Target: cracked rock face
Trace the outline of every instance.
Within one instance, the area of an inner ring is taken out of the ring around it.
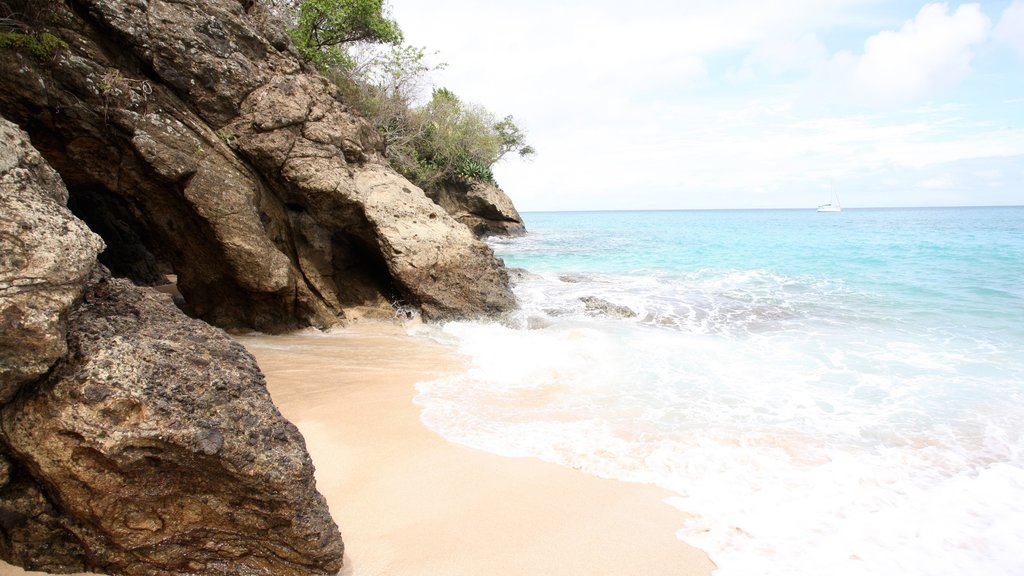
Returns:
[[[0,406],[12,398],[21,383],[42,376],[65,352],[64,327],[66,310],[80,293],[86,279],[96,266],[96,256],[103,248],[103,242],[66,208],[67,192],[59,177],[28,142],[27,135],[11,123],[0,118]]]
[[[44,380],[25,388],[0,411],[0,445],[7,445],[6,468],[18,467],[0,487],[0,553],[6,560],[32,568],[71,570],[89,569],[116,574],[328,574],[340,570],[343,548],[338,531],[315,484],[312,465],[299,431],[274,408],[256,363],[243,347],[215,328],[182,315],[166,295],[117,279],[101,279],[90,286],[68,317],[68,354]]]
[[[113,574],[163,575],[194,574],[330,574],[340,569],[343,550],[340,535],[314,482],[313,468],[300,433],[274,407],[253,357],[220,330],[184,315],[165,294],[108,276],[95,260],[103,242],[63,206],[68,194],[59,177],[34,150],[25,133],[0,118],[0,378],[0,559],[26,568],[56,572],[93,570]]]
[[[29,132],[36,147],[66,182],[74,209],[109,245],[99,259],[116,274],[147,284],[167,273],[177,274],[178,286],[195,315],[219,326],[278,331],[306,325],[327,326],[360,307],[388,310],[395,301],[419,307],[427,317],[460,317],[499,313],[515,306],[503,265],[471,233],[383,162],[381,138],[366,121],[350,113],[329,82],[305,70],[272,26],[237,0],[65,0],[52,3],[34,26],[62,38],[69,46],[44,59],[12,51],[0,56],[0,73],[7,81],[0,95],[0,113]]]

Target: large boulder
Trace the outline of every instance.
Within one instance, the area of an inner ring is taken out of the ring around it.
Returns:
[[[67,309],[80,293],[87,278],[97,265],[96,254],[103,249],[103,242],[67,209],[68,194],[60,178],[31,145],[26,134],[9,122],[0,118],[0,406],[13,397],[21,383],[40,377],[66,352],[64,329]]]
[[[514,237],[525,234],[526,229],[521,216],[506,193],[494,183],[480,180],[441,182],[427,189],[427,195],[448,212],[454,218],[465,225],[479,238],[494,236]]]
[[[183,315],[165,294],[117,278],[94,281],[68,315],[68,353],[41,382],[25,386],[13,401],[0,408],[0,446],[6,446],[6,458],[0,453],[0,466],[15,470],[0,487],[0,553],[6,561],[32,568],[63,571],[87,569],[126,575],[247,574],[301,575],[334,573],[340,570],[343,548],[338,530],[314,484],[313,467],[300,434],[274,407],[255,362],[245,349],[218,329]]]
[[[34,30],[53,34],[68,44],[45,56],[7,49],[0,56],[0,73],[6,80],[0,99],[0,112],[29,132],[37,148],[63,178],[71,194],[70,205],[109,245],[100,260],[115,273],[145,284],[175,273],[181,291],[195,315],[223,327],[251,327],[273,331],[305,325],[328,326],[358,308],[388,309],[396,302],[417,306],[431,317],[458,317],[497,313],[515,306],[504,268],[490,251],[420,191],[390,169],[383,159],[381,138],[365,120],[349,112],[333,85],[304,67],[255,3],[235,0],[66,0],[52,3],[29,24]]]
[[[103,242],[64,206],[69,196],[59,176],[43,161],[22,131],[0,118],[0,380],[0,558],[23,567],[58,572],[94,570],[115,574],[330,574],[338,571],[344,551],[339,532],[314,484],[313,468],[300,433],[274,407],[253,357],[220,330],[184,315],[167,295],[109,276],[96,259]]]

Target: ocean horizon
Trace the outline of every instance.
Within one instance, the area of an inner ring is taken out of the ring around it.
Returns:
[[[657,485],[672,492],[671,504],[692,515],[677,536],[707,551],[722,575],[894,574],[905,575],[1021,574],[1024,565],[1024,361],[1024,207],[856,208],[822,215],[812,208],[786,209],[524,212],[528,235],[489,242],[514,273],[519,312],[503,323],[457,322],[421,328],[427,335],[456,345],[471,363],[468,373],[417,385],[423,422],[450,441],[509,456],[541,458],[598,476]]]
[[[808,211],[815,212],[816,206],[806,206],[804,207],[768,207],[734,208],[653,208],[619,209],[615,208],[603,209],[537,210],[524,210],[520,213],[529,219],[531,215],[575,213],[628,212],[707,212],[730,211]],[[911,210],[980,209],[1023,208],[1024,204],[1006,204],[1004,205],[950,205],[928,206],[843,206],[841,210]]]

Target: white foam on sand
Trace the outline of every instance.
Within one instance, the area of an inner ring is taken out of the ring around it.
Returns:
[[[478,323],[449,323],[442,338],[454,339],[472,364],[467,372],[418,384],[417,403],[423,406],[423,421],[449,440],[502,455],[535,457],[602,477],[653,484],[675,492],[671,502],[694,517],[678,527],[681,539],[707,550],[723,575],[903,574],[907,575],[1024,574],[1024,524],[1024,471],[1021,436],[1024,414],[1010,406],[991,405],[988,387],[1014,387],[1013,375],[993,373],[972,357],[944,352],[916,339],[837,346],[828,325],[802,331],[780,329],[750,333],[667,330],[639,322],[564,314],[533,330]]]

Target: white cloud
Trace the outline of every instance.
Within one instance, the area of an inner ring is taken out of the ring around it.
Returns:
[[[984,74],[971,74],[994,28],[979,4],[927,4],[915,14],[884,0],[781,0],[772,3],[729,0],[542,1],[538,0],[391,0],[409,42],[436,50],[450,66],[434,79],[469,101],[480,102],[499,115],[514,114],[540,153],[532,163],[510,160],[495,167],[498,180],[521,209],[775,207],[816,205],[829,178],[873,192],[851,197],[851,205],[912,205],[911,190],[923,190],[921,183],[954,175],[954,182],[972,182],[968,172],[955,172],[949,165],[1001,170],[1007,191],[1024,164],[1024,136],[1018,124],[992,118],[991,101],[1019,99],[1021,85],[994,84],[972,87],[974,93],[986,93],[988,109],[967,100],[954,104],[943,98],[958,82],[985,80]],[[1016,34],[1014,12],[1007,8],[996,30]],[[992,196],[986,203],[1006,203],[1005,198]],[[950,196],[942,202],[969,204]]]
[[[925,4],[913,20],[906,22],[899,31],[882,31],[866,40],[863,55],[854,55],[848,52],[841,52],[832,59],[836,65],[846,70],[853,93],[879,103],[906,102],[956,85],[969,75],[976,48],[988,39],[991,23],[978,4],[962,4],[951,15],[947,4]]]
[[[999,22],[996,27],[993,34],[996,41],[1010,47],[1015,50],[1019,57],[1024,58],[1024,0],[1015,0],[1012,4],[1007,7],[1003,12]]]
[[[773,76],[794,72],[807,72],[822,68],[827,63],[829,54],[824,44],[812,33],[806,33],[794,38],[785,36],[771,37],[756,45],[745,57],[738,71],[732,74],[734,78],[740,80],[751,80],[756,78],[761,71]]]
[[[952,179],[945,177],[934,177],[925,180],[919,184],[921,188],[932,190],[946,190],[955,188],[956,186]]]

